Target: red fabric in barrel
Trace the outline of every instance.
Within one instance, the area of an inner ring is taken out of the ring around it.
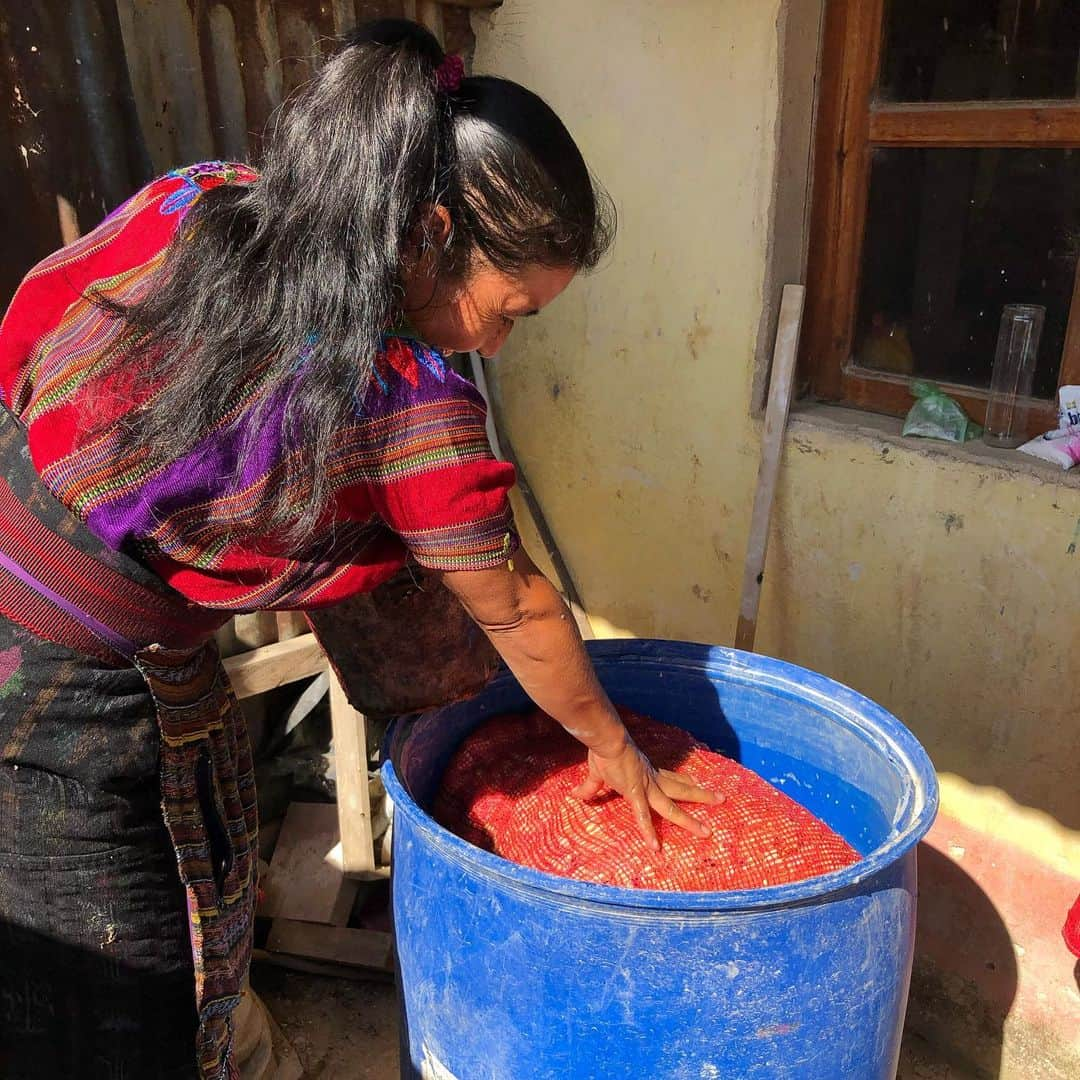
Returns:
[[[680,891],[712,891],[756,888],[798,881],[827,873],[858,861],[858,853],[822,821],[751,771],[699,743],[684,731],[620,709],[631,736],[656,767],[689,775],[700,786],[725,796],[719,805],[682,804],[689,813],[708,824],[713,833],[703,840],[653,815],[663,850],[654,854],[640,838],[627,801],[607,793],[585,804],[570,794],[587,776],[586,750],[543,712],[500,716],[486,722],[462,743],[446,771],[434,808],[436,820],[463,839],[514,862],[568,878],[615,886]]]

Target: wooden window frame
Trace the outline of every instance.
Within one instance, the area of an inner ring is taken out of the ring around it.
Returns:
[[[884,147],[928,148],[1080,148],[1080,102],[1007,101],[901,104],[884,103],[874,100],[884,36],[885,0],[826,0],[814,163],[814,183],[807,278],[808,301],[800,366],[814,398],[899,416],[911,407],[910,377],[861,368],[852,361],[873,150]],[[1080,267],[1078,263],[1057,385],[1080,383]],[[974,420],[983,421],[988,391],[958,384],[942,383]],[[1028,415],[1029,435],[1055,427],[1057,403],[1033,398]]]

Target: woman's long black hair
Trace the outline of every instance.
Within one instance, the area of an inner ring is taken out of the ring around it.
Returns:
[[[354,33],[345,46],[283,110],[254,184],[216,187],[198,198],[173,241],[153,290],[138,302],[99,301],[125,322],[118,353],[130,377],[159,389],[149,404],[131,413],[124,433],[128,450],[163,462],[190,449],[259,386],[256,409],[265,408],[273,394],[288,393],[282,437],[288,450],[272,527],[298,545],[318,524],[330,496],[326,465],[335,432],[353,419],[382,336],[395,320],[401,299],[400,268],[423,218],[422,207],[439,203],[450,211],[453,235],[444,255],[444,272],[462,277],[477,254],[507,273],[535,265],[591,269],[606,249],[614,229],[609,200],[594,184],[581,155],[561,121],[539,97],[511,81],[487,77],[465,78],[454,92],[439,91],[435,72],[445,57],[435,37],[417,23],[398,19],[373,22]]]

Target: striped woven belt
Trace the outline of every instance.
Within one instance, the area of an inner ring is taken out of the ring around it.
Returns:
[[[0,614],[45,639],[115,664],[118,656],[128,660],[155,643],[175,650],[197,647],[228,619],[228,614],[192,605],[163,585],[154,588],[150,572],[127,556],[107,548],[50,493],[38,476],[30,460],[23,429],[6,408],[0,409]]]

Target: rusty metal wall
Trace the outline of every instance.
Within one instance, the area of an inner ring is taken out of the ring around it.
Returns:
[[[267,122],[284,97],[310,77],[341,35],[365,19],[394,15],[418,17],[440,32],[449,51],[471,53],[472,39],[467,8],[420,0],[64,0],[0,0],[0,94],[5,105],[0,116],[0,308],[5,306],[23,274],[39,259],[90,227],[150,178],[171,168],[205,158],[256,159]]]

